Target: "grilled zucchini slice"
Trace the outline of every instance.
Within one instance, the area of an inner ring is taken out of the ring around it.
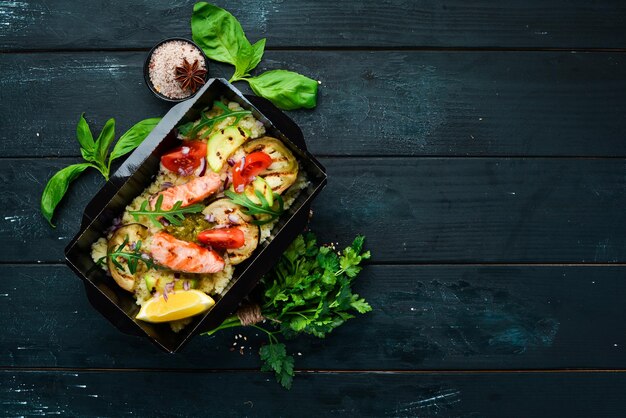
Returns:
[[[230,126],[217,132],[210,137],[207,143],[207,161],[211,169],[215,172],[220,172],[225,163],[231,154],[245,142],[250,136],[250,131],[240,127]]]
[[[128,246],[141,240],[144,245],[148,234],[148,228],[143,225],[136,223],[123,226],[117,230],[109,240],[107,244],[107,253],[108,255],[119,247],[125,240],[128,236],[128,245],[124,248],[128,249]],[[136,278],[142,276],[146,269],[145,263],[138,263],[136,274],[131,274],[128,269],[126,260],[120,258],[117,260],[124,268],[123,272],[112,262],[111,257],[107,257],[108,269],[116,283],[124,290],[131,292],[135,286]]]
[[[272,159],[272,164],[265,170],[257,175],[264,179],[274,192],[281,194],[287,189],[296,181],[298,173],[298,163],[291,151],[279,140],[272,137],[266,136],[261,138],[250,141],[244,144],[243,149],[246,154],[259,151],[266,152]]]

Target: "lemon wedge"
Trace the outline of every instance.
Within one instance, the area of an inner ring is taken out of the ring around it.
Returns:
[[[215,304],[215,300],[203,292],[198,290],[189,290],[187,291],[178,291],[168,294],[167,300],[162,296],[151,299],[142,306],[136,318],[143,321],[154,323],[167,322],[190,317],[205,312]]]

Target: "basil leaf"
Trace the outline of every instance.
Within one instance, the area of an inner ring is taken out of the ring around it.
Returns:
[[[247,66],[245,73],[246,74],[248,73],[256,67],[262,59],[266,42],[266,38],[264,38],[252,45],[253,54]]]
[[[68,166],[57,172],[48,182],[42,194],[40,207],[43,215],[53,228],[55,226],[52,222],[52,218],[55,208],[62,199],[66,192],[70,183],[78,177],[84,170],[92,165],[88,163],[81,163]]]
[[[318,86],[318,82],[303,75],[291,71],[283,70],[272,70],[255,77],[246,78],[255,94],[268,99],[278,107],[285,110],[292,110],[300,108],[314,108],[316,105]]]
[[[113,160],[125,155],[133,150],[142,143],[145,138],[150,134],[156,125],[160,122],[161,118],[148,118],[137,123],[121,136],[115,145],[109,157],[109,166]]]
[[[84,117],[84,112],[80,117],[79,121],[76,128],[76,136],[79,143],[81,147],[81,153],[84,159],[89,161],[93,161],[94,155],[94,149],[95,145],[93,137],[87,122]]]
[[[245,36],[244,32],[240,24],[234,16],[225,10],[205,2],[199,2],[194,5],[191,22],[193,40],[202,48],[207,57],[217,61],[235,65],[237,70],[242,70],[241,75],[243,75],[254,55],[252,46]]]
[[[112,118],[107,121],[95,143],[95,152],[94,150],[95,158],[95,162],[104,166],[110,145],[111,145],[115,138],[115,120]]]

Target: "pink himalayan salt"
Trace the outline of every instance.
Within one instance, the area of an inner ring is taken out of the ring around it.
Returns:
[[[175,69],[183,64],[184,58],[192,65],[196,59],[201,64],[201,68],[206,70],[206,62],[200,51],[193,45],[187,42],[179,40],[174,40],[163,43],[155,49],[151,57],[149,65],[149,74],[151,83],[156,91],[165,96],[174,99],[181,99],[189,96],[195,92],[188,89],[182,89],[179,82],[175,78],[176,74]]]

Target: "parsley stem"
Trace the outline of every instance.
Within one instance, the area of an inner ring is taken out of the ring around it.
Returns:
[[[255,328],[266,333],[267,334],[270,341],[270,344],[277,343],[278,343],[278,339],[273,335],[274,333],[275,332],[271,332],[255,324],[251,324],[250,326]]]
[[[212,335],[217,332],[224,329],[232,328],[242,326],[241,323],[236,322],[232,322],[227,324],[223,323],[218,327],[204,333],[206,335]]]

